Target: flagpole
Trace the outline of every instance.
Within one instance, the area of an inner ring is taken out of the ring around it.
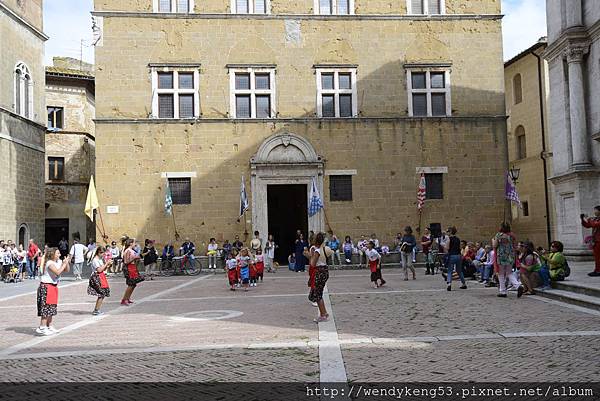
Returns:
[[[96,210],[98,211],[98,215],[100,219],[100,221],[102,228],[101,232],[102,238],[107,246],[108,244],[108,237],[106,234],[105,226],[104,225],[100,207]],[[96,226],[98,229],[97,223]]]
[[[171,200],[171,205],[170,210],[173,222],[174,228],[174,232],[175,240],[178,241],[179,241],[180,237],[179,232],[178,234],[176,223],[174,206]],[[170,192],[168,177],[168,174],[165,175],[165,176],[167,180],[167,187]],[[171,197],[172,200],[172,195],[170,195]]]

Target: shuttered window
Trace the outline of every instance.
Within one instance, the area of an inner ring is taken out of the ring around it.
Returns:
[[[443,199],[443,174],[439,173],[432,173],[430,174],[425,174],[426,184],[426,199],[430,200],[433,199]]]
[[[161,71],[154,71],[153,81],[153,116],[160,118],[174,118],[178,119],[189,118],[194,118],[199,116],[199,96],[198,89],[199,73],[190,68],[188,69],[174,69],[169,71],[170,68],[165,68],[161,67]]]
[[[171,191],[173,204],[178,205],[187,205],[191,204],[191,178],[168,178],[169,186]]]
[[[275,70],[271,68],[250,67],[242,69],[231,69],[229,74],[233,74],[231,83],[232,87],[231,99],[233,106],[230,113],[233,118],[270,118],[274,117],[274,104],[275,94],[274,85]]]
[[[442,5],[442,0],[407,0],[408,5],[410,14],[419,15],[428,14],[432,15],[443,14],[444,12]]]

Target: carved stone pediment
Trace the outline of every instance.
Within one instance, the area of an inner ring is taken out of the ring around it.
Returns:
[[[266,139],[259,148],[255,156],[251,159],[251,164],[295,164],[318,163],[322,163],[322,159],[317,154],[311,144],[304,138],[292,133],[284,133],[274,135]]]

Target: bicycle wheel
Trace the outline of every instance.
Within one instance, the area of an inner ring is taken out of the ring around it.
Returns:
[[[187,275],[194,276],[200,274],[201,270],[201,266],[200,261],[196,258],[193,268],[190,260],[187,260],[184,269]]]
[[[161,265],[161,274],[164,276],[172,276],[174,273],[174,263],[171,261],[163,261]]]

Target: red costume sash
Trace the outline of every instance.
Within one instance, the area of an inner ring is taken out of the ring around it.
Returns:
[[[106,276],[105,272],[100,272],[102,273],[98,273],[100,281],[100,287],[104,289],[105,289],[109,288],[109,286]]]
[[[377,271],[378,265],[378,260],[374,260],[376,261],[369,261],[369,263],[370,271],[373,273]]]
[[[49,305],[57,305],[58,303],[58,287],[57,285],[49,284],[46,283],[42,285],[45,285],[47,291],[46,298],[46,304]]]
[[[312,265],[309,265],[309,277],[308,286],[312,289],[314,289],[316,285],[316,277],[317,267]]]
[[[127,267],[128,271],[128,275],[130,279],[136,279],[139,277],[139,273],[135,264],[134,263],[130,263]]]

